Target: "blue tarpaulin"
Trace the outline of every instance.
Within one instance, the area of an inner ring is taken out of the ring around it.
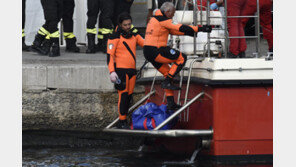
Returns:
[[[167,111],[167,106],[163,104],[159,106],[156,105],[156,104],[149,102],[151,103],[148,103],[139,107],[138,109],[133,112],[132,117],[132,127],[133,129],[146,130],[151,130],[158,126],[160,124],[171,115],[174,111]],[[160,129],[163,129],[161,130],[171,129],[176,123],[178,118],[175,118],[166,125]]]

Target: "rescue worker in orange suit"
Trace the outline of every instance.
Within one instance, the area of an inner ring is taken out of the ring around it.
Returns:
[[[29,51],[29,45],[28,47],[25,43],[25,34],[24,30],[25,26],[25,22],[26,14],[25,16],[26,4],[26,0],[22,0],[22,51]]]
[[[236,57],[244,58],[245,56],[245,51],[247,47],[245,38],[230,38],[229,50],[228,57],[231,58],[238,58]],[[232,37],[245,36],[244,29],[243,25],[241,23],[242,19],[240,18],[228,18],[227,21],[228,27],[229,37]],[[246,3],[249,0],[227,0],[227,16],[243,16],[242,12]],[[214,6],[219,6],[223,5],[224,0],[220,0],[215,4],[216,3],[211,4],[211,9],[215,9]]]
[[[57,26],[61,19],[63,19],[64,31],[64,37],[66,41],[66,51],[71,52],[79,52],[80,50],[76,45],[76,38],[73,32],[73,16],[75,4],[74,0],[40,0],[43,8],[45,20],[45,24],[40,28],[35,37],[35,39],[31,48],[33,51],[37,51],[39,53],[45,55],[49,54],[50,57],[60,56],[59,36],[59,31]]]
[[[108,37],[112,34],[113,30],[112,16],[113,16],[115,1],[113,0],[107,0],[109,1],[101,0],[87,0],[87,9],[88,7],[87,16],[88,16],[87,23],[87,31],[88,47],[86,51],[86,53],[95,53],[98,51],[106,52],[107,43]],[[99,24],[98,33],[95,26],[97,22],[98,18],[99,11],[101,11],[99,19]],[[99,43],[95,44],[95,37],[97,33],[98,42]]]
[[[272,15],[271,10],[273,2],[273,0],[261,0],[259,1],[260,13],[260,24],[262,28],[263,36],[267,41],[268,43],[270,53],[271,52],[273,52],[273,36],[272,19]],[[254,15],[257,11],[257,0],[248,0],[242,12],[242,15],[245,16]],[[242,18],[242,23],[244,28],[245,27],[249,19],[250,18]]]
[[[132,20],[131,16],[127,13],[121,13],[118,18],[118,28],[110,37],[108,41],[107,52],[107,62],[110,74],[110,79],[112,83],[115,83],[115,87],[118,91],[119,98],[118,103],[119,123],[117,127],[126,129],[129,128],[127,121],[127,115],[131,100],[132,100],[132,94],[134,89],[136,78],[136,45],[143,47],[144,43],[144,39],[137,33],[133,33],[131,28]]]
[[[154,9],[159,8],[161,7],[164,2],[172,2],[172,0],[157,0],[158,5],[156,8],[156,5],[155,0],[147,0],[147,4],[148,12],[146,22],[147,24],[149,20],[152,15]]]
[[[163,74],[165,78],[161,85],[161,87],[165,90],[167,98],[168,110],[175,110],[181,107],[174,102],[174,96],[173,90],[178,90],[182,89],[173,84],[173,79],[181,70],[185,64],[187,59],[186,55],[178,51],[167,46],[168,36],[169,34],[178,35],[187,35],[194,36],[194,33],[201,31],[206,32],[211,32],[212,27],[208,25],[204,25],[203,27],[191,26],[179,24],[172,24],[172,17],[174,16],[175,10],[173,3],[169,2],[164,2],[160,9],[156,11],[154,16],[150,20],[147,26],[145,38],[144,49],[144,56],[159,72]],[[171,68],[168,64],[172,63]]]

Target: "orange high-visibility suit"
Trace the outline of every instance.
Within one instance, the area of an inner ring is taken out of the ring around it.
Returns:
[[[115,84],[115,87],[118,91],[119,96],[118,105],[119,120],[126,120],[126,118],[133,92],[136,80],[136,45],[143,47],[144,43],[144,39],[137,33],[133,33],[131,28],[131,35],[127,38],[122,35],[123,31],[119,28],[114,34],[112,34],[108,41],[107,46],[107,60],[108,68],[110,73],[116,72],[121,82],[120,84]]]
[[[167,18],[160,10],[157,10],[154,15],[150,20],[147,26],[146,31],[144,47],[144,55],[147,60],[161,73],[166,77],[172,78],[178,73],[179,73],[185,64],[187,59],[186,55],[174,49],[167,46],[168,36],[169,34],[178,35],[188,35],[193,36],[195,32],[198,32],[198,27],[194,26],[190,26],[179,24],[173,24],[171,19]],[[173,96],[173,91],[171,90],[165,89],[166,95],[169,96]],[[171,67],[167,64],[173,63]]]

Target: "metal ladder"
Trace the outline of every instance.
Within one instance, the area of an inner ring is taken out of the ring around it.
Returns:
[[[210,57],[211,53],[210,52],[210,43],[214,43],[209,40],[214,39],[223,39],[225,40],[224,53],[224,57],[226,58],[228,57],[229,43],[228,44],[229,39],[236,38],[242,38],[257,39],[256,42],[256,53],[255,51],[256,58],[260,57],[260,13],[259,0],[257,0],[257,11],[255,16],[227,16],[227,0],[224,0],[224,15],[226,16],[218,17],[210,16],[210,2],[211,1],[207,0],[207,5],[206,7],[202,6],[202,4],[203,0],[200,0],[201,9],[204,8],[206,9],[206,20],[202,20],[202,9],[200,12],[200,19],[198,22],[197,12],[199,11],[195,0],[192,1],[193,7],[193,25],[198,27],[197,23],[200,22],[201,26],[203,22],[206,22],[209,26],[210,24],[210,19],[213,18],[222,18],[224,22],[225,27],[224,29],[220,28],[214,28],[214,30],[224,30],[224,33],[225,37],[223,38],[211,37],[209,32],[208,34],[207,32],[207,44],[206,42],[207,50],[207,57]],[[227,19],[230,18],[254,18],[257,20],[255,21],[256,27],[255,36],[235,36],[229,37],[229,35],[227,29]],[[194,36],[194,55],[196,55],[196,33]],[[188,5],[188,0],[186,0],[184,4]],[[187,6],[184,6],[184,11],[186,7]]]

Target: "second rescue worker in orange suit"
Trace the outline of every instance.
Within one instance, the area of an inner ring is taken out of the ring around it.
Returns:
[[[174,102],[173,90],[179,90],[180,88],[172,84],[174,76],[179,73],[185,64],[187,59],[186,55],[178,51],[167,46],[168,36],[169,34],[178,35],[187,35],[194,36],[194,33],[200,31],[207,32],[211,32],[212,29],[211,26],[206,25],[202,27],[191,26],[179,24],[172,24],[172,17],[174,16],[175,10],[173,3],[169,2],[165,2],[160,9],[156,11],[154,16],[150,20],[147,26],[145,38],[144,49],[144,56],[158,71],[164,75],[165,79],[160,86],[165,90],[167,98],[168,108],[170,110],[175,110],[181,107]],[[168,64],[173,63],[171,67]]]
[[[131,29],[132,24],[132,20],[131,16],[127,13],[121,13],[118,18],[118,23],[119,27],[110,37],[107,44],[107,62],[110,74],[110,78],[111,82],[116,83],[114,87],[118,90],[119,98],[118,103],[119,123],[118,127],[124,129],[129,129],[128,124],[126,119],[134,88],[136,80],[136,45],[143,47],[144,43],[144,39],[137,33],[134,33],[132,27]]]

